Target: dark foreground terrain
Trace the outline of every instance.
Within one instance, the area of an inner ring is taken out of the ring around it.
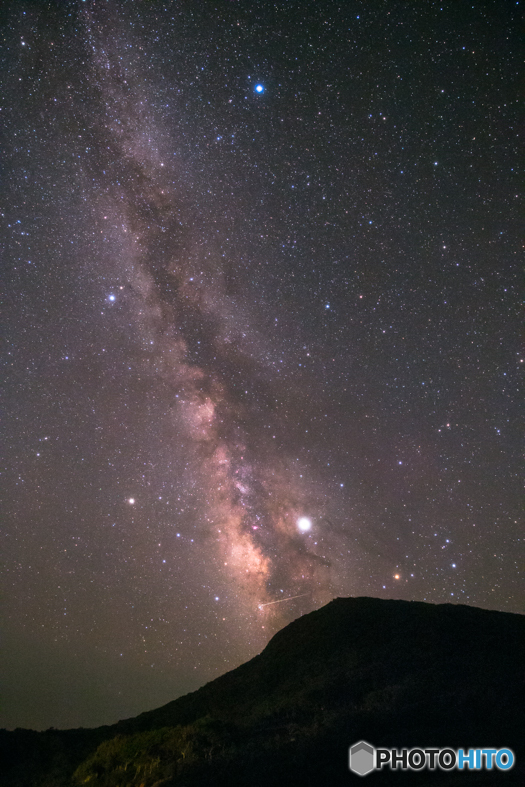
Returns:
[[[85,784],[91,787],[238,787],[363,785],[362,778],[348,771],[348,746],[363,739],[378,747],[513,748],[517,765],[510,771],[373,772],[365,777],[365,785],[525,785],[524,716],[524,665],[525,617],[467,607],[360,598],[341,598],[297,620],[279,632],[260,655],[195,692],[139,717],[92,730],[0,731],[0,786],[5,787],[71,787]]]

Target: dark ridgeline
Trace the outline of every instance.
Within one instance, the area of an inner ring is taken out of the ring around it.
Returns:
[[[272,787],[298,785],[317,787],[355,783],[361,778],[347,771],[348,746],[361,739],[386,747],[513,748],[518,763],[511,771],[387,772],[369,774],[370,784],[525,785],[524,710],[525,618],[519,615],[467,607],[365,598],[337,598],[323,608],[301,617],[276,634],[260,655],[195,692],[135,718],[92,730],[0,732],[0,784],[4,787],[58,787],[85,784],[95,787],[155,786]]]

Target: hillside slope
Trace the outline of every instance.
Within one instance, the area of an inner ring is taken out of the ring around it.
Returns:
[[[49,731],[45,733],[22,731],[0,733],[0,784],[12,787],[88,784],[94,787],[225,785],[340,785],[359,779],[347,770],[347,747],[361,738],[384,747],[507,747],[515,750],[518,763],[511,772],[465,772],[375,773],[369,777],[380,784],[398,780],[412,784],[525,784],[523,737],[525,617],[467,607],[362,598],[336,599],[321,609],[301,617],[277,633],[259,656],[198,690],[160,708],[97,730]]]

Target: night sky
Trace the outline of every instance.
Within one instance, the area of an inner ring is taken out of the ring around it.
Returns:
[[[107,1],[12,2],[2,10],[3,154],[2,248],[6,278],[7,374],[3,545],[2,726],[40,728],[106,724],[164,704],[254,657],[279,628],[337,596],[366,595],[520,611],[519,432],[519,186],[517,142],[520,6],[517,2],[401,2]]]

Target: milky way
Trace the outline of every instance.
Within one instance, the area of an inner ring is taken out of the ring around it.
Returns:
[[[510,7],[502,14],[476,4],[463,14],[455,3],[407,8],[287,2],[263,9],[244,2],[197,8],[191,3],[12,3],[7,18],[5,211],[2,218],[9,283],[7,315],[10,366],[5,580],[7,596],[5,672],[11,677],[4,724],[40,727],[104,723],[161,704],[252,657],[288,621],[340,595],[375,595],[518,610],[518,372],[522,358],[517,340],[518,189],[515,145],[517,24]]]
[[[111,15],[86,12],[84,19],[93,63],[91,79],[100,91],[101,108],[98,127],[93,126],[98,151],[107,150],[107,162],[102,164],[99,152],[94,175],[103,168],[102,186],[109,199],[108,208],[125,251],[126,276],[130,292],[121,297],[133,299],[136,323],[132,326],[151,347],[149,374],[160,375],[175,397],[169,414],[181,436],[182,447],[176,464],[185,466],[186,484],[199,489],[196,513],[207,532],[207,545],[222,564],[224,576],[244,590],[251,602],[268,602],[277,593],[310,590],[329,591],[329,562],[313,539],[302,538],[296,523],[303,512],[319,505],[301,482],[300,468],[291,453],[298,440],[288,416],[292,408],[305,412],[304,393],[299,390],[284,395],[270,344],[257,328],[257,313],[250,315],[245,305],[227,294],[224,265],[219,254],[200,250],[189,223],[184,191],[180,192],[177,168],[168,158],[172,138],[163,139],[153,113],[149,114],[147,95],[126,86],[140,74],[140,63],[123,68],[119,53],[130,46]],[[254,288],[252,309],[261,308]],[[176,442],[171,451],[180,452]]]

